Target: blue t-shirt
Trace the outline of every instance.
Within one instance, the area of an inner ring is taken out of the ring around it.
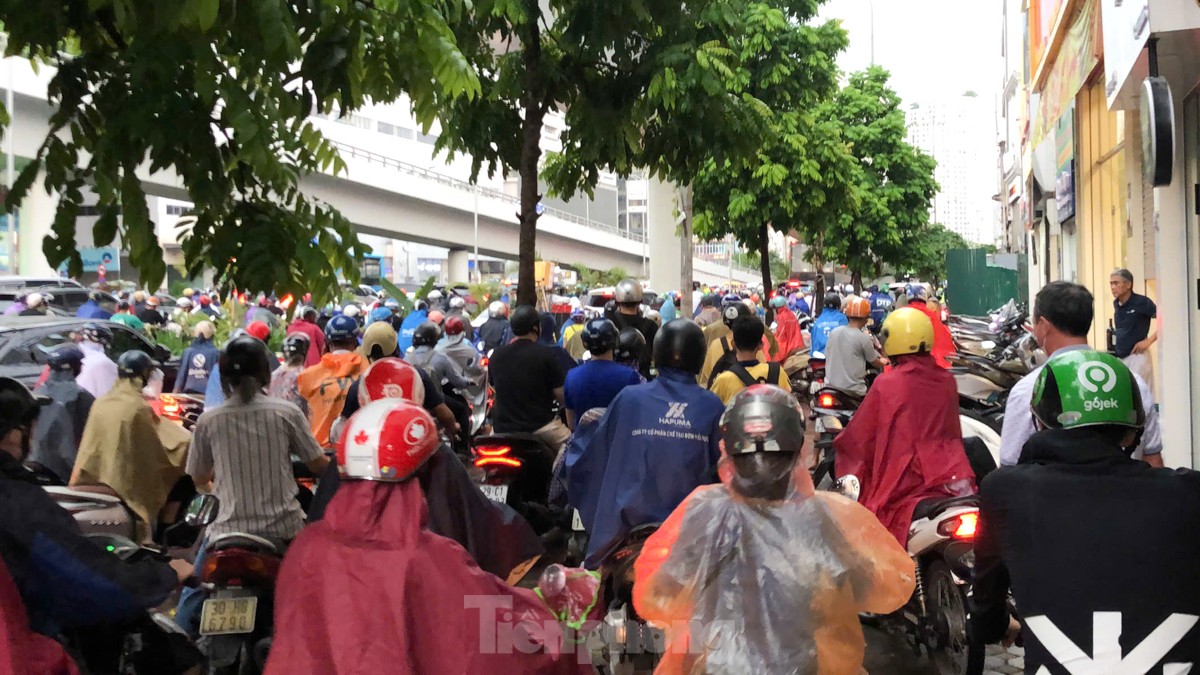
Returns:
[[[1147,297],[1133,292],[1123,306],[1114,299],[1115,350],[1118,357],[1124,358],[1130,355],[1135,345],[1148,337],[1151,324],[1153,320],[1157,315],[1157,309],[1155,303]]]
[[[564,389],[565,407],[575,412],[577,418],[592,408],[607,408],[619,392],[627,386],[641,384],[641,376],[632,368],[612,361],[592,359],[567,372]]]
[[[811,331],[811,352],[814,357],[819,355],[823,358],[830,333],[838,327],[848,324],[848,319],[841,311],[826,308],[814,322]]]

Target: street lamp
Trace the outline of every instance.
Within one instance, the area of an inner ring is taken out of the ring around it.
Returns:
[[[871,52],[871,64],[873,67],[876,63],[875,56],[875,13],[873,0],[866,0],[870,10],[870,18],[871,26],[870,30]]]

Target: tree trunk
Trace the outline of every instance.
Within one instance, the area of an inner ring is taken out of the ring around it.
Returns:
[[[862,273],[855,269],[852,273],[852,284],[856,293],[861,293],[863,287],[862,278]]]
[[[682,317],[691,317],[694,310],[692,305],[693,289],[693,255],[694,251],[692,225],[692,213],[693,189],[690,184],[685,188],[680,190],[683,219],[681,230],[682,245],[681,249],[681,306],[678,315]]]
[[[765,222],[760,226],[759,239],[759,251],[763,290],[760,299],[766,306],[766,322],[768,326],[773,322],[774,310],[770,307],[769,300],[773,287],[771,276],[771,264],[769,252],[769,224]]]
[[[541,58],[540,32],[537,20],[539,12],[537,0],[530,0],[526,2],[530,15],[526,36],[522,36],[523,48],[523,89],[522,98],[523,120],[521,135],[522,146],[520,163],[518,168],[520,181],[520,208],[519,263],[517,305],[536,305],[535,268],[537,224],[539,216],[537,209],[540,199],[538,177],[541,152],[540,141],[545,112],[541,94],[542,83],[540,78]]]

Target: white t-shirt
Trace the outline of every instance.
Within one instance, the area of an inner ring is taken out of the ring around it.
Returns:
[[[1010,466],[1018,463],[1024,444],[1036,431],[1031,408],[1033,390],[1043,365],[1022,378],[1011,390],[1008,398],[1001,437],[1001,465]],[[1144,455],[1160,454],[1162,450],[1162,438],[1152,392],[1141,377],[1134,373],[1141,394],[1146,416],[1146,422],[1139,450]],[[1075,345],[1059,349],[1055,354],[1092,349],[1087,345]]]

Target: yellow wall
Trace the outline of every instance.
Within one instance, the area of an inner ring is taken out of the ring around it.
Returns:
[[[1109,276],[1113,270],[1123,265],[1127,243],[1124,189],[1125,184],[1123,143],[1124,139],[1124,121],[1120,112],[1108,112],[1102,79],[1087,84],[1077,97],[1078,116],[1076,129],[1077,165],[1076,183],[1079,280],[1092,291],[1096,299],[1095,316],[1089,342],[1095,347],[1103,350],[1106,345],[1106,330],[1113,316],[1112,297],[1109,288]]]

